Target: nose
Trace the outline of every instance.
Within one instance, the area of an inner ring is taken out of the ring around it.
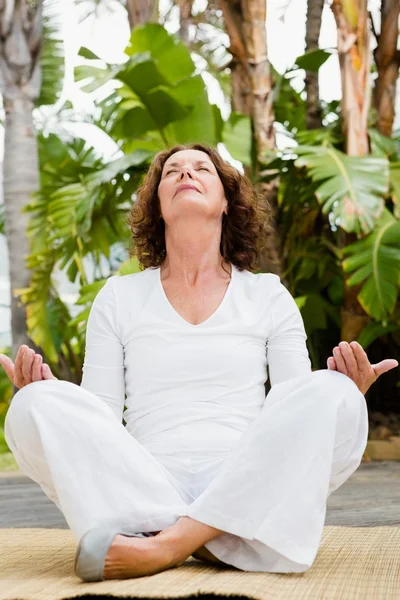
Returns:
[[[183,167],[182,165],[181,171],[179,175],[179,180],[182,180],[186,173],[190,178],[194,179],[193,174],[191,170],[192,169],[191,165],[184,165]]]

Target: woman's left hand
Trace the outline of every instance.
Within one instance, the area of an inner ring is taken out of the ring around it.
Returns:
[[[340,342],[338,346],[333,349],[333,356],[329,357],[327,361],[327,366],[329,370],[336,370],[350,377],[356,384],[364,396],[369,388],[377,379],[382,374],[398,366],[398,361],[394,359],[386,359],[376,364],[372,365],[369,361],[368,357],[361,345],[354,341],[349,344],[346,342]]]

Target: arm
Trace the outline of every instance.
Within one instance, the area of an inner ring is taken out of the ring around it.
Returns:
[[[92,305],[87,324],[85,354],[81,387],[93,393],[106,403],[112,410],[122,424],[122,418],[125,399],[124,356],[123,347],[117,334],[116,319],[116,305],[113,282],[115,276],[109,278],[104,286],[98,293]]]
[[[267,340],[267,355],[270,381],[272,386],[292,378],[311,373],[311,364],[306,343],[307,338],[302,317],[294,299],[290,293],[280,281],[279,276],[273,275],[274,283],[271,282],[272,289],[271,300],[271,309],[272,327]]]

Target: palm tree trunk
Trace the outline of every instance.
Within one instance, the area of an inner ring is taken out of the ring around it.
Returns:
[[[233,58],[230,64],[231,74],[231,79],[232,95],[231,99],[232,109],[235,112],[239,112],[250,117],[252,109],[251,98],[251,86],[247,69],[241,62],[234,58]]]
[[[338,51],[342,85],[342,99],[341,106],[342,110],[343,128],[346,141],[346,151],[348,155],[359,156],[368,154],[369,150],[367,127],[368,112],[370,105],[370,69],[371,65],[370,48],[370,36],[367,4],[367,0],[333,0],[332,9],[336,20],[338,36]]]
[[[369,146],[367,126],[368,111],[370,104],[370,35],[368,24],[367,0],[333,0],[332,9],[336,20],[338,36],[338,49],[342,86],[342,95],[341,108],[347,155],[360,156],[369,154]],[[348,342],[357,339],[369,319],[356,298],[360,288],[356,286],[348,287],[345,283],[344,294],[344,301],[342,310],[341,339]],[[338,241],[341,248],[348,245],[356,240],[355,234],[349,234],[340,229]]]
[[[128,13],[129,25],[132,30],[136,25],[140,25],[149,22],[156,22],[158,19],[158,0],[126,0],[126,8]]]
[[[27,315],[26,310],[14,295],[15,291],[29,286],[32,273],[26,266],[25,259],[30,252],[27,228],[29,216],[21,211],[31,200],[32,194],[39,189],[39,170],[37,141],[32,116],[35,101],[39,96],[41,84],[39,56],[41,47],[42,23],[42,2],[38,1],[34,5],[24,0],[14,2],[6,0],[6,8],[0,16],[0,24],[4,40],[0,52],[0,82],[5,110],[4,175],[5,228],[9,260],[9,274],[11,294],[12,356],[14,360],[19,347],[23,344],[27,344],[37,352],[42,353],[27,335]]]
[[[377,46],[374,52],[374,57],[378,72],[373,98],[375,107],[377,111],[377,128],[383,135],[391,137],[395,115],[396,85],[400,64],[400,50],[397,49],[397,42],[399,34],[399,19],[400,7],[399,0],[382,0],[381,15],[381,27],[380,34],[376,35],[377,41]]]
[[[230,51],[233,57],[232,68],[232,106],[234,110],[239,111],[252,117],[253,129],[253,140],[257,158],[256,173],[257,177],[260,163],[268,152],[275,149],[274,119],[271,70],[267,55],[266,20],[266,0],[219,0],[219,5],[223,12],[226,30],[230,39]],[[283,272],[280,238],[277,223],[278,208],[277,201],[278,179],[268,184],[263,184],[259,186],[261,192],[267,199],[272,209],[273,219],[273,230],[268,234],[265,248],[260,259],[260,269],[265,272],[272,272],[281,276]]]
[[[305,83],[307,96],[306,105],[306,123],[308,129],[316,129],[322,127],[322,114],[319,99],[319,91],[318,72],[306,71]],[[324,0],[307,0],[306,40],[306,51],[308,51],[319,48],[319,40],[324,2]]]

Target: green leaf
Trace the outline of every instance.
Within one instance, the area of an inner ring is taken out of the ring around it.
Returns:
[[[79,65],[74,68],[74,78],[76,82],[88,79],[90,80],[85,85],[81,86],[81,90],[88,93],[95,91],[109,81],[113,79],[118,71],[110,67],[102,68],[89,65]]]
[[[357,298],[367,314],[386,326],[389,317],[395,309],[400,281],[400,222],[394,219],[390,212],[385,209],[374,231],[367,237],[350,245],[343,249],[343,254],[349,256],[343,261],[342,265],[345,273],[353,273],[346,283],[350,286],[364,283]]]
[[[316,196],[325,214],[332,211],[336,223],[347,232],[354,232],[358,235],[371,233],[385,206],[383,198],[388,193],[389,177],[389,165],[387,159],[368,156],[356,157],[347,155],[331,147],[298,146],[295,150],[299,157],[295,162],[295,166],[299,168],[306,167],[312,180],[316,182],[321,182],[316,191]]]
[[[360,345],[365,349],[373,342],[380,337],[389,333],[400,330],[400,323],[388,323],[385,325],[375,322],[369,322],[363,329],[357,340]]]
[[[36,102],[36,106],[55,104],[59,98],[63,89],[65,70],[65,56],[64,45],[60,31],[61,30],[50,10],[47,14],[44,6],[43,27],[43,31],[42,36],[43,42],[40,55],[41,81],[41,86],[40,95]]]
[[[203,80],[200,74],[180,81],[176,86],[170,88],[170,94],[187,109],[191,110],[188,116],[167,126],[165,130],[165,134],[169,143],[203,142],[207,144],[216,145],[216,140],[215,121],[212,107],[209,102],[206,88]]]
[[[153,154],[153,155],[157,152],[165,149],[165,143],[158,131],[147,131],[141,138],[137,139],[133,138],[129,138],[124,140],[121,147],[123,151],[128,153],[137,150],[147,150]]]
[[[224,123],[222,133],[222,140],[232,157],[246,165],[251,165],[252,134],[251,129],[251,119],[243,114],[233,112],[230,116],[229,120]]]
[[[110,182],[113,179],[120,173],[125,173],[129,168],[141,166],[152,157],[152,153],[144,150],[138,150],[136,151],[125,155],[115,160],[110,162],[101,170],[95,172],[86,177],[86,182],[95,187],[104,183]]]
[[[213,110],[214,122],[214,126],[216,141],[217,143],[222,142],[223,129],[224,125],[224,121],[223,121],[220,108],[215,104],[211,104],[212,112]]]
[[[174,84],[183,79],[192,75],[195,71],[195,66],[191,58],[190,53],[184,43],[180,41],[177,37],[169,34],[163,26],[155,23],[148,23],[142,26],[138,26],[133,29],[129,44],[125,51],[128,56],[132,56],[138,53],[148,52],[156,63],[160,71],[167,80],[169,84]]]
[[[159,69],[157,63],[153,60],[148,52],[134,55],[119,71],[116,75],[116,79],[122,81],[130,88],[141,98],[155,88],[168,85],[168,81]]]
[[[328,327],[328,316],[331,317],[339,326],[339,319],[336,307],[332,306],[324,297],[316,293],[311,293],[303,296],[295,297],[296,303],[301,312],[307,334],[307,336],[311,336],[315,331],[324,330]]]
[[[377,129],[369,128],[368,131],[371,147],[371,154],[375,156],[382,156],[386,157],[390,160],[396,161],[400,159],[398,144],[398,140],[394,138],[390,138],[380,133]]]
[[[295,64],[301,69],[305,69],[307,71],[317,72],[320,68],[328,59],[332,53],[328,51],[321,49],[313,49],[296,58]]]
[[[140,272],[140,266],[138,260],[136,256],[134,256],[120,264],[118,269],[115,273],[115,275],[121,275],[121,276],[129,274],[134,273]]]
[[[86,47],[82,46],[79,50],[78,52],[78,56],[80,56],[86,59],[91,60],[101,60],[98,56],[89,49]]]
[[[390,183],[392,195],[392,199],[394,206],[394,216],[398,219],[400,219],[400,162],[391,162],[390,165]]]
[[[148,111],[156,124],[158,129],[164,129],[168,124],[185,119],[192,113],[192,107],[184,106],[174,98],[173,90],[170,91],[166,88],[159,88],[146,95],[145,100],[144,100]]]
[[[275,84],[273,90],[273,99],[275,119],[283,125],[289,131],[296,131],[305,129],[306,125],[306,104],[305,100],[300,93],[293,88],[290,80],[289,73],[281,74],[271,66],[272,73]]]

